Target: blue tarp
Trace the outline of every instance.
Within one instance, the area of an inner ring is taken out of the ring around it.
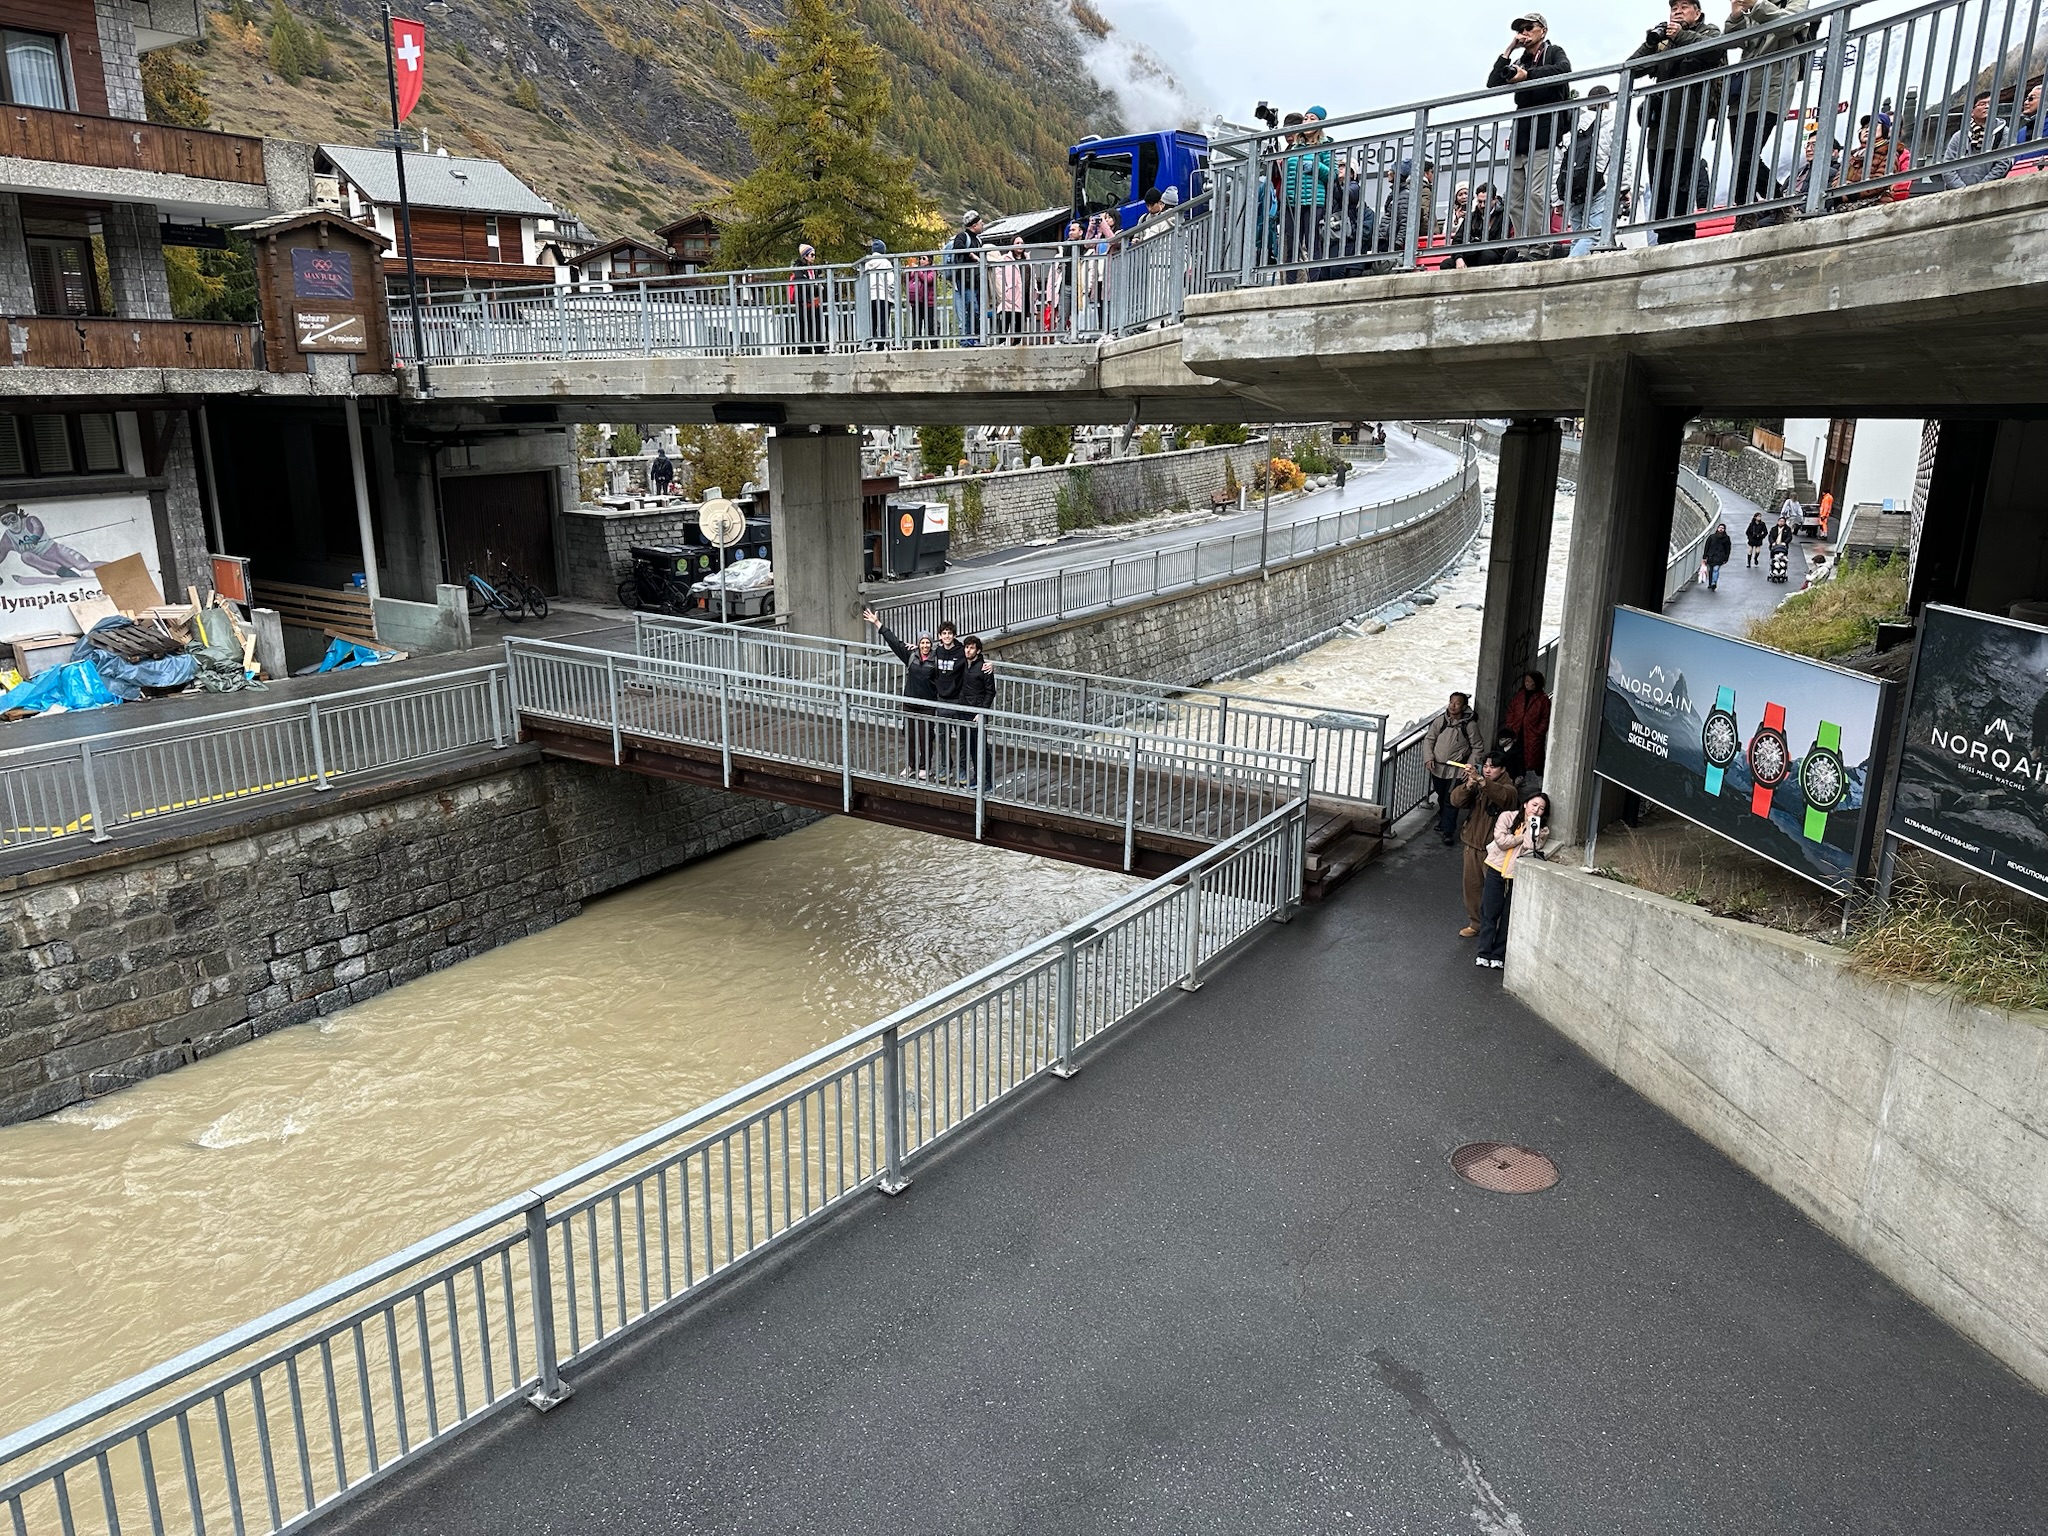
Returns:
[[[182,653],[144,662],[129,661],[95,645],[95,637],[108,630],[134,626],[133,620],[117,615],[99,620],[82,636],[72,653],[72,663],[86,661],[96,667],[106,686],[117,699],[131,701],[141,699],[143,687],[178,688],[189,684],[196,674],[197,664],[191,656]]]
[[[41,712],[57,707],[69,710],[91,709],[120,702],[119,698],[108,686],[97,667],[89,660],[76,660],[45,671],[25,681],[0,697],[0,712],[17,708]]]
[[[314,671],[324,673],[378,664],[389,659],[389,655],[360,644],[337,637],[332,639],[325,656]]]

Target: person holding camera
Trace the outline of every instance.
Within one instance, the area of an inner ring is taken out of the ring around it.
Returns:
[[[1516,236],[1545,237],[1550,229],[1551,188],[1556,172],[1555,157],[1570,130],[1571,118],[1568,104],[1565,111],[1517,118],[1513,124],[1505,219]],[[1564,49],[1550,40],[1544,15],[1531,10],[1511,21],[1511,42],[1495,61],[1486,84],[1492,90],[1513,84],[1516,108],[1529,108],[1569,102],[1570,88],[1562,83],[1546,83],[1572,73],[1572,64]]]
[[[1523,857],[1542,858],[1541,848],[1549,833],[1545,825],[1549,809],[1547,796],[1538,791],[1516,809],[1503,811],[1494,819],[1486,853],[1477,965],[1484,968],[1503,969],[1516,863]]]
[[[1643,108],[1646,163],[1649,169],[1653,221],[1683,218],[1697,211],[1702,167],[1700,148],[1720,95],[1718,84],[1701,83],[1649,92]],[[1725,48],[1709,48],[1689,55],[1678,51],[1722,35],[1720,27],[1706,20],[1698,0],[1669,0],[1667,20],[1648,29],[1644,43],[1629,57],[1636,76],[1664,86],[1722,68],[1727,62]],[[1656,229],[1657,243],[1693,239],[1697,227],[1690,221]]]
[[[1462,833],[1463,853],[1463,892],[1468,921],[1459,936],[1469,938],[1478,935],[1482,919],[1488,852],[1501,813],[1514,811],[1520,802],[1519,791],[1509,774],[1506,754],[1496,750],[1488,753],[1483,761],[1465,765],[1462,778],[1450,795],[1452,805],[1465,813]]]

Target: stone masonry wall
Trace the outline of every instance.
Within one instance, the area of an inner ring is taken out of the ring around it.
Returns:
[[[348,1005],[571,917],[594,895],[750,839],[782,833],[810,819],[810,813],[713,790],[652,780],[604,768],[526,758],[430,789],[263,823],[194,848],[75,873],[59,869],[0,893],[0,1124],[30,1118]]]
[[[945,500],[952,506],[951,551],[960,556],[1056,536],[1059,531],[1057,505],[1060,492],[1073,497],[1077,478],[1085,477],[1094,506],[1107,517],[1125,517],[1171,509],[1207,507],[1211,495],[1224,487],[1226,459],[1234,465],[1240,485],[1249,486],[1266,441],[1257,437],[1246,443],[1066,465],[906,482],[899,495],[907,500]],[[969,486],[981,487],[982,509],[979,525],[970,531],[962,514]]]
[[[1754,447],[1745,447],[1738,452],[1692,445],[1684,450],[1681,462],[1711,482],[1728,487],[1757,504],[1773,515],[1792,483],[1792,468],[1783,461]]]
[[[1246,670],[1323,638],[1345,620],[1371,611],[1427,583],[1467,547],[1479,527],[1483,509],[1475,486],[1459,503],[1424,521],[1374,537],[1352,547],[1273,568],[1265,581],[1255,575],[994,644],[992,648],[1007,660],[1101,674],[1135,676],[1190,686]]]

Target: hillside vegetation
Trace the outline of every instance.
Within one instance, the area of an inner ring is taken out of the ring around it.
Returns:
[[[759,50],[753,29],[782,19],[771,3],[649,0],[452,0],[447,9],[424,10],[429,40],[428,77],[422,104],[409,123],[451,154],[498,158],[605,238],[651,228],[719,196],[751,163],[737,120],[747,59]],[[918,164],[920,183],[948,214],[969,203],[994,212],[1040,207],[1064,200],[1064,148],[1083,134],[1120,128],[1114,103],[1080,66],[1076,14],[1093,30],[1100,18],[1066,0],[857,0],[857,14],[883,51],[892,93],[883,136]],[[358,0],[293,0],[287,15],[288,51],[271,47],[279,12],[235,0],[209,18],[209,40],[187,54],[218,129],[317,141],[371,143],[389,118],[377,12]],[[312,35],[311,56],[295,34],[294,21]]]

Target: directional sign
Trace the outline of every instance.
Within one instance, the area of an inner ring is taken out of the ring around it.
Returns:
[[[369,350],[365,315],[359,313],[299,308],[294,311],[297,349],[303,353],[365,353]]]
[[[740,542],[746,531],[746,519],[740,508],[730,500],[714,499],[703,503],[700,509],[698,523],[701,533],[708,542],[720,548],[728,548]]]

